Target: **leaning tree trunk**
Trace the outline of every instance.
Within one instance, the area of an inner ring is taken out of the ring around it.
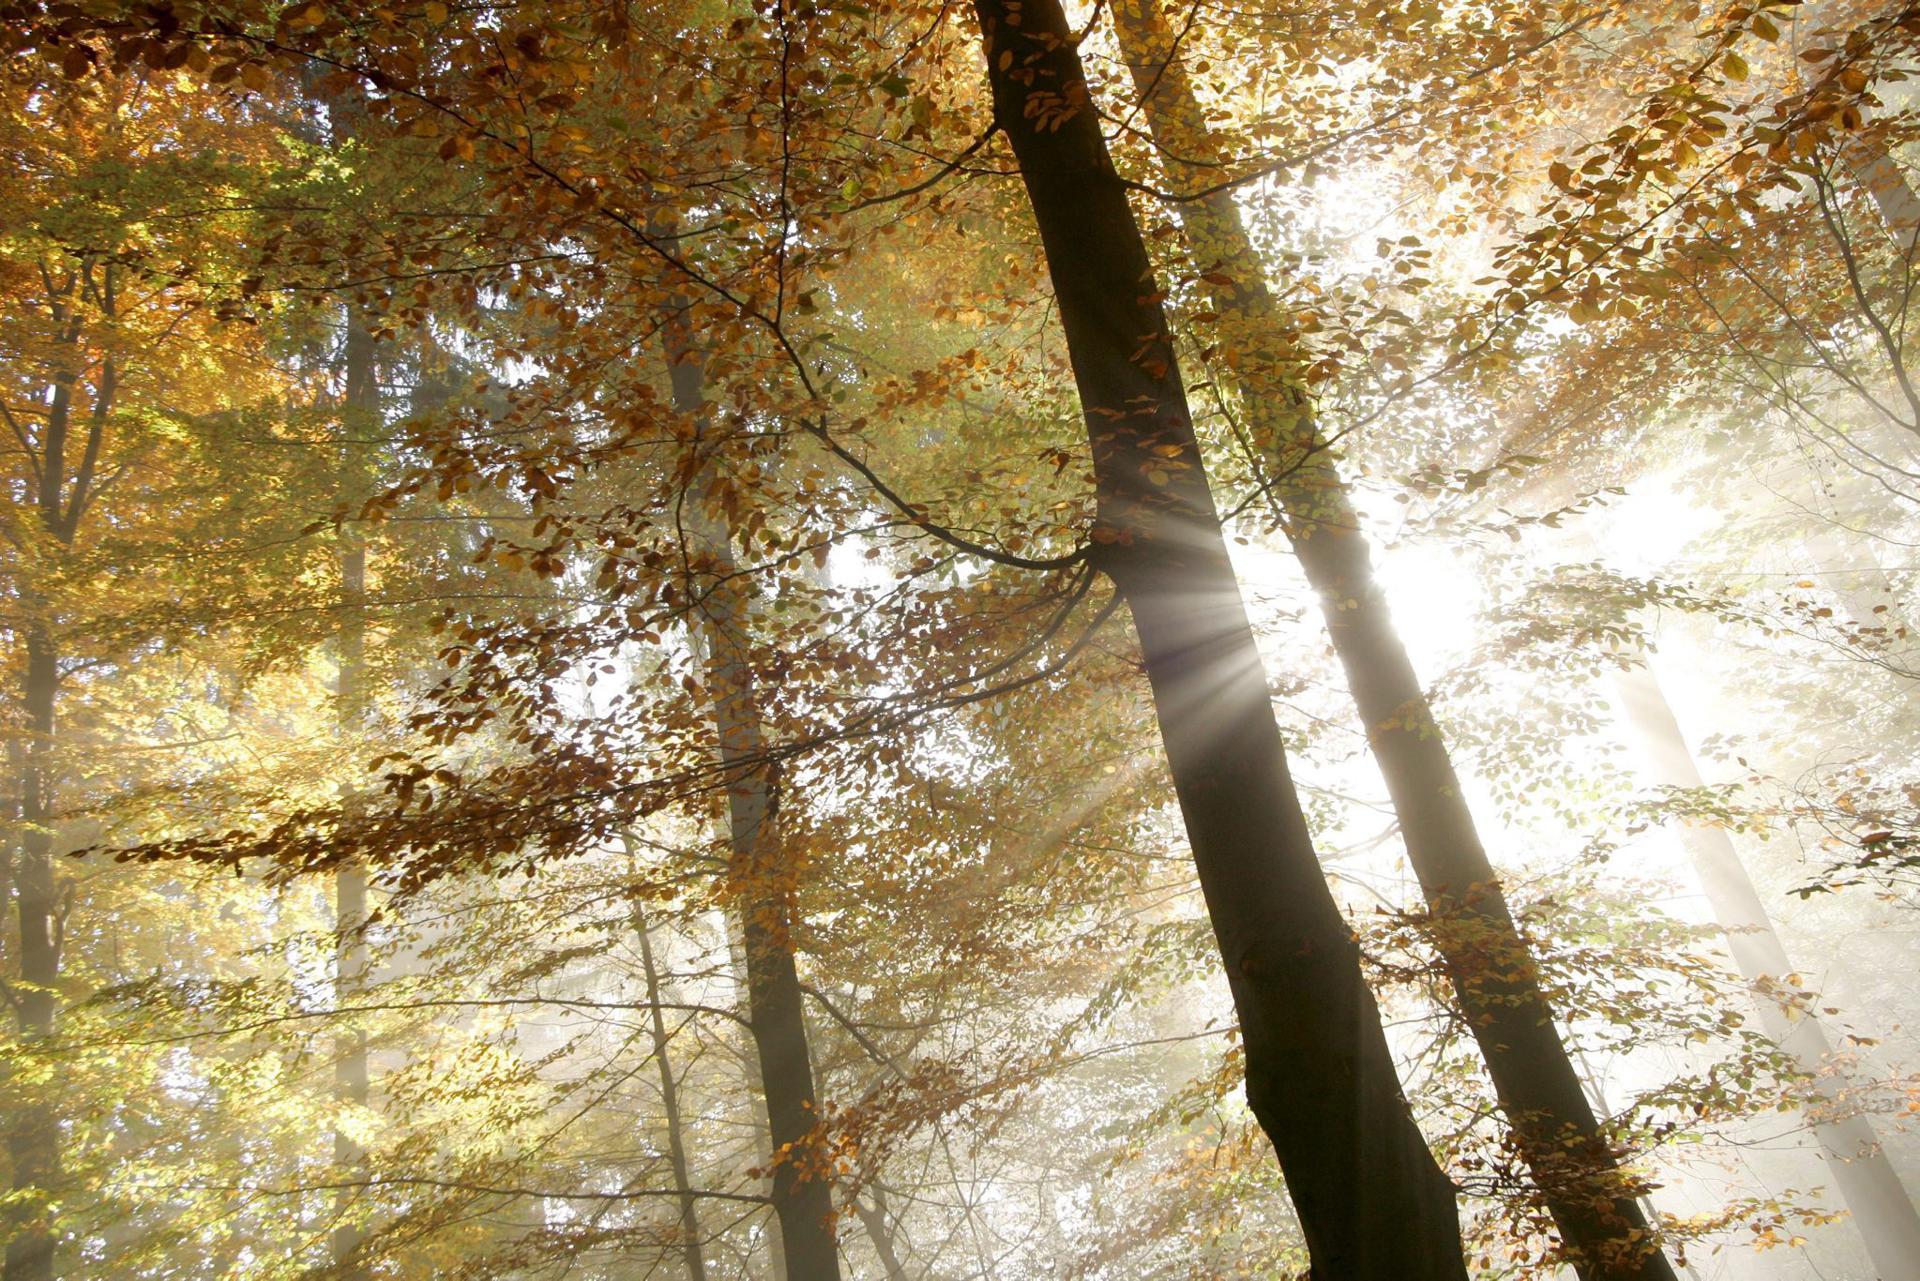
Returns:
[[[376,432],[382,417],[374,354],[374,339],[362,308],[349,303],[346,319],[344,386],[339,483],[341,501],[350,509],[340,529],[337,555],[342,597],[338,630],[337,715],[350,746],[364,729],[369,700],[366,666],[366,548],[352,507],[365,497],[364,467],[355,437]],[[368,968],[368,884],[364,868],[348,862],[335,872],[335,1006],[344,1006],[365,985]],[[335,1223],[328,1241],[334,1272],[345,1281],[359,1281],[369,1275],[361,1253],[366,1236],[356,1206],[361,1188],[343,1186],[335,1197]],[[363,1111],[371,1097],[367,1037],[363,1028],[350,1025],[341,1035],[336,1049],[334,1092],[337,1106]],[[345,1129],[336,1127],[333,1137],[334,1159],[342,1184],[365,1183],[368,1171],[367,1152]]]
[[[1429,905],[1433,937],[1513,1133],[1580,1276],[1669,1281],[1673,1274],[1663,1256],[1647,1251],[1647,1221],[1594,1115],[1477,830],[1435,718],[1372,571],[1370,549],[1345,481],[1317,425],[1304,375],[1309,360],[1283,324],[1231,190],[1220,189],[1174,206],[1217,315],[1226,362],[1238,373],[1256,457],[1274,460],[1276,477],[1269,490],[1321,609],[1394,806],[1409,857]],[[1157,0],[1119,0],[1114,23],[1153,138],[1176,185],[1202,190],[1219,185],[1223,159]]]
[[[1845,1093],[1847,1082],[1827,1061],[1832,1050],[1820,1022],[1796,1005],[1787,977],[1795,972],[1764,904],[1725,829],[1681,822],[1676,826],[1738,970],[1750,987],[1763,1029],[1831,1099]],[[1880,1281],[1920,1281],[1920,1215],[1865,1117],[1853,1115],[1813,1127],[1813,1134],[1840,1195],[1862,1237]],[[1617,688],[1633,735],[1659,783],[1697,789],[1705,784],[1650,662],[1618,675]]]
[[[896,1250],[895,1235],[889,1218],[883,1193],[877,1185],[871,1188],[870,1199],[855,1199],[854,1208],[869,1237],[881,1266],[885,1281],[907,1281],[908,1273]]]
[[[708,644],[708,681],[722,769],[727,782],[730,843],[729,881],[738,909],[745,955],[750,1027],[758,1059],[773,1151],[772,1195],[788,1281],[838,1281],[839,1269],[830,1184],[816,1164],[818,1111],[800,986],[793,949],[794,885],[777,813],[778,794],[748,642],[749,602],[736,571],[728,531],[709,513],[702,488],[709,471],[695,468],[683,519],[705,574],[697,586],[700,622]],[[704,365],[693,345],[684,310],[675,309],[666,328],[673,401],[679,412],[700,420],[705,410]]]
[[[1041,236],[1089,434],[1099,492],[1094,559],[1130,606],[1155,704],[1166,756],[1242,1030],[1248,1103],[1275,1146],[1319,1279],[1404,1281],[1465,1277],[1453,1187],[1435,1164],[1409,1112],[1353,936],[1326,883],[1289,772],[1265,676],[1206,477],[1144,243],[1107,149],[1069,26],[1057,0],[976,0],[998,125],[1012,144]]]

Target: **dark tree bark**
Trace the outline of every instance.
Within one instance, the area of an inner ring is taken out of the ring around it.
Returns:
[[[1275,1146],[1319,1277],[1326,1281],[1465,1278],[1452,1185],[1436,1166],[1408,1110],[1353,937],[1326,884],[1290,777],[1265,677],[1200,458],[1170,337],[1137,224],[1107,151],[1065,16],[1056,0],[976,0],[999,126],[1012,143],[1042,238],[1089,433],[1098,486],[1097,561],[1130,606],[1156,705],[1165,751],[1241,1026],[1249,1104]]]
[[[1273,467],[1272,495],[1322,612],[1395,808],[1409,857],[1430,908],[1434,940],[1516,1139],[1581,1277],[1671,1281],[1673,1271],[1662,1256],[1648,1249],[1647,1224],[1629,1180],[1606,1141],[1560,1037],[1526,940],[1520,934],[1480,839],[1439,728],[1372,570],[1370,548],[1337,463],[1320,433],[1303,375],[1309,360],[1285,333],[1233,194],[1224,189],[1174,206],[1222,323],[1222,343],[1234,349],[1252,447]],[[1219,182],[1221,156],[1157,0],[1120,0],[1114,23],[1152,135],[1176,184],[1203,191]]]
[[[751,1051],[741,1057],[742,1085],[752,1101],[759,1155],[765,1165],[771,1169],[772,1157],[771,1129],[757,1048],[748,1047]],[[730,973],[738,985],[735,995],[735,1012],[751,1035],[752,1005],[747,976],[746,948],[740,914],[735,912],[727,920],[726,938]],[[776,1213],[765,1226],[771,1281],[787,1281],[787,1259],[779,1218]]]
[[[772,1192],[788,1281],[838,1281],[839,1269],[830,1183],[815,1168],[816,1095],[791,932],[795,914],[794,889],[778,819],[778,785],[770,765],[764,721],[748,647],[749,603],[736,570],[728,531],[707,512],[700,486],[707,469],[696,469],[682,515],[696,554],[705,562],[699,585],[703,628],[709,647],[708,676],[722,768],[727,780],[731,856],[728,875],[738,905],[747,973],[749,1024],[759,1064],[774,1157]],[[666,343],[675,408],[696,419],[705,413],[704,366],[690,340],[683,312],[675,312],[667,327]]]

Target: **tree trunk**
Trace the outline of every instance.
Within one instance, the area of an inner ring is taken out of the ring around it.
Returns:
[[[747,986],[746,948],[739,913],[729,913],[724,918],[724,923],[731,975],[737,983],[737,1012],[752,1035],[752,1001]],[[757,1138],[764,1161],[770,1168],[772,1159],[770,1120],[767,1111],[765,1086],[761,1076],[757,1048],[742,1057],[744,1084],[753,1102]],[[788,1281],[785,1248],[779,1219],[776,1215],[766,1222],[771,1281]]]
[[[27,662],[22,693],[26,740],[19,784],[21,829],[15,884],[19,929],[20,983],[14,995],[19,1036],[29,1053],[54,1036],[61,948],[57,882],[53,862],[52,757],[59,676],[57,651],[45,620],[31,620],[26,625]],[[50,1099],[38,1098],[19,1106],[12,1116],[8,1141],[14,1191],[28,1195],[10,1217],[12,1233],[5,1252],[5,1281],[51,1281],[55,1274],[50,1200],[61,1173],[57,1109]]]
[[[1830,1097],[1838,1097],[1847,1085],[1826,1062],[1831,1049],[1821,1024],[1794,1007],[1786,977],[1795,972],[1757,890],[1724,829],[1680,823],[1676,826],[1739,972],[1750,986],[1763,1028]],[[1920,1281],[1920,1215],[1865,1118],[1856,1115],[1812,1128],[1823,1157],[1881,1281]],[[1617,686],[1632,734],[1660,783],[1694,789],[1705,786],[1679,725],[1650,664],[1644,664],[1617,677]]]
[[[25,738],[17,787],[20,834],[13,881],[20,937],[20,988],[11,995],[23,1047],[41,1046],[55,1035],[64,927],[62,892],[53,862],[56,717],[60,680],[59,646],[47,601],[29,587],[23,593],[26,662],[20,697]],[[44,427],[38,440],[35,505],[43,532],[60,554],[71,550],[79,523],[93,494],[95,468],[117,396],[120,369],[114,352],[103,353],[77,462],[70,466],[69,449],[84,365],[83,322],[70,308],[71,287],[48,298],[57,352]],[[54,1194],[62,1174],[58,1107],[44,1092],[10,1115],[8,1139],[14,1193],[25,1194],[7,1217],[10,1233],[4,1258],[4,1281],[53,1281],[55,1266]],[[96,303],[109,324],[117,313],[115,265],[102,266]],[[90,261],[75,271],[93,271]]]
[[[823,1171],[816,1169],[816,1097],[791,933],[795,909],[793,879],[783,846],[778,817],[778,787],[767,758],[768,745],[748,648],[748,601],[737,576],[728,532],[708,513],[700,483],[707,469],[697,469],[683,519],[712,581],[700,584],[702,621],[709,645],[708,678],[722,767],[727,781],[731,855],[728,876],[740,918],[747,974],[750,1027],[760,1067],[773,1150],[772,1199],[781,1230],[781,1244],[789,1281],[838,1281],[839,1270],[830,1185]],[[667,344],[674,403],[679,412],[697,417],[704,412],[704,367],[691,342],[683,312],[676,312],[667,326]]]
[[[1843,621],[1851,624],[1856,632],[1878,634],[1887,638],[1904,622],[1897,612],[1900,602],[1885,570],[1879,566],[1870,548],[1860,546],[1857,539],[1843,540],[1833,525],[1823,522],[1801,540],[1821,586],[1834,596],[1846,611]],[[1864,557],[1869,563],[1864,568],[1855,563]]]
[[[906,1270],[896,1251],[892,1227],[888,1216],[883,1191],[876,1185],[871,1188],[871,1204],[858,1198],[854,1202],[854,1208],[873,1245],[887,1281],[907,1281]]]
[[[685,1148],[677,1082],[672,1070],[669,1039],[661,1006],[661,985],[651,946],[648,926],[637,899],[633,906],[633,924],[639,940],[651,1020],[652,1049],[658,1072],[667,1129],[669,1163],[678,1200],[683,1259],[689,1281],[705,1281],[706,1271],[703,1253],[703,1234],[691,1182]]]
[[[1882,150],[1843,132],[1841,147],[1843,157],[1857,179],[1875,202],[1888,235],[1906,262],[1913,265],[1916,245],[1920,240],[1920,196],[1916,196],[1899,162]]]
[[[362,869],[348,865],[335,872],[336,971],[335,1006],[346,1006],[362,986],[368,964],[364,932],[367,919],[367,883]],[[369,1275],[359,1255],[366,1234],[354,1216],[359,1189],[345,1186],[335,1193],[334,1223],[328,1243],[335,1274],[347,1281],[359,1281]],[[364,1108],[370,1097],[366,1034],[361,1029],[349,1027],[340,1034],[334,1069],[334,1093],[337,1105]],[[366,1179],[367,1170],[366,1152],[344,1129],[336,1129],[333,1136],[333,1156],[338,1177],[343,1183]]]
[[[337,715],[350,746],[362,731],[369,702],[366,671],[366,548],[351,510],[339,533],[338,560],[343,607],[338,628]],[[364,460],[356,451],[355,436],[376,430],[382,416],[372,333],[362,309],[350,304],[347,309],[339,495],[349,507],[364,498]],[[369,965],[365,933],[368,920],[367,878],[361,866],[342,865],[335,873],[336,974],[335,1005],[344,1007],[365,984]],[[337,1104],[364,1109],[371,1097],[367,1038],[363,1029],[353,1025],[342,1032],[336,1052],[334,1091]],[[336,1274],[346,1281],[361,1281],[369,1274],[360,1254],[366,1235],[355,1214],[356,1189],[347,1187],[335,1194],[335,1225],[330,1235],[330,1255]],[[342,1129],[333,1135],[334,1160],[342,1183],[364,1180],[368,1171],[367,1152]]]
[[[1065,16],[1056,0],[977,0],[997,123],[1012,143],[1041,235],[1089,433],[1098,489],[1095,559],[1130,606],[1156,707],[1164,748],[1241,1027],[1249,1104],[1274,1145],[1321,1281],[1412,1281],[1465,1276],[1452,1186],[1434,1163],[1410,1114],[1353,936],[1325,881],[1290,777],[1265,677],[1202,464],[1144,244],[1104,141]]]
[[[0,973],[4,971],[13,950],[8,932],[13,918],[15,875],[20,859],[20,847],[22,836],[22,807],[26,765],[26,743],[19,734],[7,737],[5,769],[0,781],[6,788],[4,803],[0,803],[0,831],[4,831],[4,847],[0,849]]]
[[[1221,343],[1240,379],[1257,457],[1278,462],[1271,492],[1307,578],[1320,597],[1322,613],[1395,808],[1409,857],[1429,905],[1436,945],[1512,1130],[1580,1276],[1670,1281],[1673,1273],[1662,1256],[1646,1252],[1646,1219],[1602,1134],[1540,987],[1527,943],[1520,935],[1475,827],[1446,745],[1372,570],[1369,545],[1336,462],[1319,431],[1303,374],[1309,360],[1284,329],[1233,195],[1224,189],[1175,206],[1220,323]],[[1116,29],[1153,137],[1176,184],[1203,189],[1220,181],[1222,157],[1156,0],[1123,0],[1115,6]]]

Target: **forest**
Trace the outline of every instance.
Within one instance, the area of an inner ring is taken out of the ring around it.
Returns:
[[[1920,1281],[1920,359],[1920,2],[1833,0],[0,0],[0,1280],[1109,1281]]]

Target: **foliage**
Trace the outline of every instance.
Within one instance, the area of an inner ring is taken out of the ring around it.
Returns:
[[[58,1023],[9,1043],[0,1106],[59,1117],[57,1179],[10,1179],[8,1233],[54,1232],[66,1276],[613,1276],[651,1270],[768,1275],[778,1171],[828,1182],[846,1266],[857,1276],[1289,1276],[1307,1263],[1284,1181],[1242,1098],[1242,1051],[1171,793],[1134,633],[1100,561],[1103,528],[1054,294],[962,8],[937,3],[76,4],[0,4],[6,48],[0,261],[0,404],[8,414],[0,630],[6,645],[6,900],[19,912],[34,838],[57,851]],[[1917,1170],[1898,1120],[1915,1109],[1896,984],[1917,845],[1909,583],[1919,418],[1904,346],[1920,207],[1905,180],[1916,125],[1906,93],[1920,17],[1891,3],[1167,4],[1213,155],[1173,155],[1147,127],[1106,6],[1074,9],[1093,83],[1034,112],[1099,111],[1153,250],[1216,488],[1326,869],[1356,930],[1418,1120],[1460,1190],[1477,1275],[1550,1276],[1563,1260],[1544,1185],[1500,1112],[1441,957],[1458,941],[1423,902],[1272,497],[1289,475],[1256,398],[1262,369],[1298,385],[1378,544],[1389,593],[1533,957],[1489,957],[1538,970],[1618,1156],[1656,1208],[1664,1248],[1764,1276],[1763,1246],[1867,1276],[1820,1171],[1803,1162],[1725,1179],[1719,1168],[1831,1114],[1871,1116],[1901,1172]],[[1817,1073],[1766,1037],[1670,838],[1686,824],[1732,834],[1805,973],[1759,994],[1853,1031]],[[747,973],[750,928],[795,956],[817,1093],[807,1142],[770,1148]],[[1637,775],[1607,681],[1657,668],[1711,784]],[[1179,233],[1185,205],[1218,197],[1241,211],[1260,261]],[[770,795],[780,834],[763,863],[743,859],[734,803],[751,786]],[[1278,323],[1262,338],[1218,305],[1257,271]],[[35,729],[30,668],[43,647],[59,656],[53,731]],[[747,672],[757,748],[742,759],[716,710],[742,700]],[[1867,957],[1816,996],[1823,948],[1859,936]],[[334,878],[366,872],[371,919],[339,919]],[[9,1000],[32,994],[14,921],[4,937]],[[97,443],[49,443],[59,397]],[[336,1075],[357,1053],[374,1083],[361,1104]],[[703,408],[675,382],[699,364]]]

